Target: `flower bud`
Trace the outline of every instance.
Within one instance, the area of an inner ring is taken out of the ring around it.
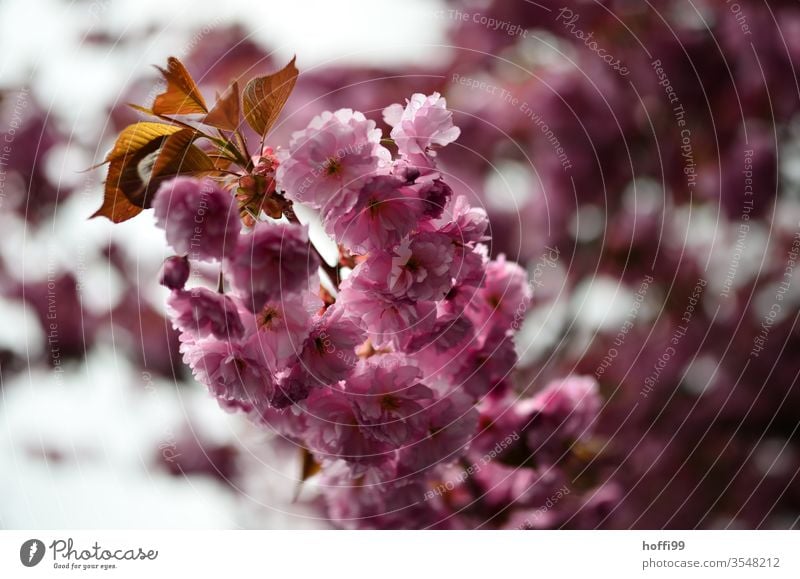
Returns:
[[[178,290],[183,289],[189,277],[190,271],[190,266],[187,257],[173,256],[164,261],[160,280],[160,284],[172,290]]]

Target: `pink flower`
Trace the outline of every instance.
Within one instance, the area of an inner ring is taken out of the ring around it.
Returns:
[[[253,422],[261,426],[266,430],[274,433],[282,437],[288,438],[292,440],[303,440],[307,429],[305,413],[300,413],[272,406],[261,406],[251,409],[249,417]]]
[[[586,438],[591,432],[600,410],[601,404],[597,382],[593,378],[573,376],[565,379],[552,382],[532,398],[517,405],[517,413],[529,417],[528,445],[532,451],[546,451],[553,460],[557,460],[560,452],[576,441]]]
[[[284,296],[300,290],[317,270],[319,263],[317,256],[310,248],[306,228],[298,225],[258,222],[253,231],[240,237],[235,250],[225,264],[233,285],[246,307],[254,312],[259,312],[268,301],[278,301]]]
[[[431,347],[440,354],[462,345],[467,339],[474,336],[474,326],[468,317],[461,312],[445,312],[438,313],[434,326],[428,331],[417,334],[410,340],[405,349],[409,352],[416,352]]]
[[[462,387],[465,392],[477,398],[484,396],[490,393],[497,395],[505,391],[510,379],[511,373],[517,361],[516,351],[510,335],[504,329],[497,327],[486,329],[478,328],[478,332],[483,331],[476,342],[471,343],[459,362],[454,365],[453,380]]]
[[[278,376],[269,401],[271,407],[277,409],[282,409],[295,405],[308,397],[312,388],[312,384],[307,374],[300,365],[296,365],[292,369],[281,372]]]
[[[172,292],[167,301],[170,316],[176,328],[191,335],[196,338],[206,337],[210,335],[220,339],[236,339],[242,336],[244,332],[244,327],[237,311],[237,306],[230,297],[209,290],[205,288],[198,287],[188,291],[180,290]]]
[[[165,230],[167,241],[176,253],[187,255],[192,259],[203,260],[220,260],[234,248],[241,227],[235,197],[218,187],[215,182],[209,179],[198,180],[190,177],[177,177],[162,184],[157,191],[153,203],[154,212],[157,226]]]
[[[400,296],[405,296],[412,300],[441,300],[452,286],[451,272],[454,255],[454,246],[448,236],[430,232],[422,232],[412,237],[409,241],[401,243],[396,250],[397,257],[393,257],[390,283],[391,291]]]
[[[331,476],[326,472],[321,486],[328,506],[328,515],[338,527],[354,529],[414,529],[445,526],[453,520],[443,509],[433,509],[430,501],[419,500],[427,492],[421,480],[411,480],[405,479],[395,480],[384,474],[385,481],[366,482],[378,478],[372,474],[377,471],[381,474],[388,469],[387,465],[373,467],[365,474],[363,484],[354,484],[352,472],[348,471]]]
[[[375,486],[353,485],[352,480],[352,474],[350,470],[345,468],[345,474],[334,477],[328,475],[329,467],[325,473],[325,484],[322,488],[325,498],[327,509],[326,513],[338,527],[346,529],[370,529],[383,528],[385,524],[384,516],[387,512],[384,494],[381,487]],[[386,528],[396,529],[399,527],[386,525]]]
[[[356,364],[358,359],[354,349],[365,340],[364,332],[349,319],[344,316],[344,311],[338,304],[328,308],[325,313],[317,318],[300,354],[300,360],[304,369],[309,375],[309,381],[322,385],[331,384],[345,378]]]
[[[306,129],[293,133],[288,150],[279,152],[281,162],[277,171],[278,184],[290,199],[321,210],[325,213],[332,211],[345,212],[351,208],[356,198],[356,192],[366,180],[388,167],[390,154],[380,143],[382,134],[374,121],[366,119],[362,113],[346,109],[341,109],[333,113],[326,111],[312,120]]]
[[[322,301],[311,291],[285,295],[281,300],[267,302],[257,314],[244,309],[240,310],[240,315],[245,323],[245,330],[248,335],[257,333],[259,338],[275,355],[278,368],[286,368],[296,361],[311,331],[313,315],[322,307]]]
[[[374,345],[379,346],[403,343],[410,335],[427,331],[435,322],[435,304],[431,302],[416,302],[398,297],[390,292],[386,284],[390,274],[391,260],[382,255],[361,263],[346,280],[342,283],[338,298],[345,310],[347,316],[367,334]]]
[[[487,322],[499,325],[505,328],[511,328],[513,323],[523,317],[531,300],[532,292],[526,272],[516,263],[507,261],[502,253],[495,261],[491,261],[487,266],[484,284],[476,293],[472,302],[472,308],[476,312],[473,321],[479,326]]]
[[[254,174],[262,176],[268,179],[273,179],[280,163],[272,147],[264,147],[260,155],[253,155],[252,159],[254,167],[253,172]],[[269,186],[266,190],[272,190]]]
[[[472,286],[481,285],[485,267],[488,262],[488,248],[480,242],[489,239],[485,234],[488,227],[488,218],[484,209],[471,207],[464,196],[459,196],[452,200],[440,217],[422,223],[420,229],[424,231],[433,232],[448,236],[452,241],[454,248],[453,266],[451,273],[457,284]]]
[[[348,462],[363,465],[375,465],[383,463],[391,459],[394,453],[392,447],[387,443],[372,436],[367,428],[360,424],[355,407],[348,396],[338,387],[315,389],[306,401],[306,414],[307,429],[305,440],[311,450],[326,460],[342,459]]]
[[[414,93],[404,108],[401,104],[393,104],[386,108],[383,113],[384,121],[392,127],[391,136],[395,141],[401,154],[414,158],[418,156],[430,155],[434,146],[442,147],[456,140],[460,134],[460,128],[453,126],[452,113],[446,107],[446,99],[435,91],[430,97],[419,93]]]
[[[474,288],[479,287],[483,285],[486,272],[486,266],[489,262],[488,253],[488,247],[483,244],[479,243],[473,245],[463,245],[458,243],[454,243],[454,258],[451,273],[457,284],[467,289],[468,293],[474,293]]]
[[[359,363],[357,369],[346,381],[345,390],[356,406],[361,423],[368,426],[372,435],[377,438],[398,447],[420,437],[427,426],[426,410],[419,400],[429,400],[433,398],[433,391],[418,382],[421,375],[420,369],[408,364],[402,357],[391,355],[375,355]]]
[[[517,393],[509,392],[503,397],[487,397],[480,401],[479,410],[480,416],[479,420],[480,428],[471,446],[471,452],[486,454],[491,452],[499,440],[513,441],[514,445],[518,442],[523,442],[521,435],[529,420],[529,414],[523,416],[516,410],[519,406],[520,397]],[[507,447],[511,446],[510,442]]]
[[[403,181],[407,185],[413,185],[423,174],[421,168],[417,167],[404,158],[396,158],[392,163],[390,173]],[[438,176],[438,173],[432,169],[429,170],[425,169],[425,175],[432,174]]]
[[[237,342],[209,338],[194,342],[183,342],[184,360],[191,368],[196,379],[208,387],[212,394],[223,401],[256,407],[268,404],[273,388],[273,382],[270,367],[269,352],[265,352],[256,341],[249,340],[243,344]]]
[[[437,219],[425,224],[425,229],[436,230],[448,235],[455,241],[461,244],[467,244],[487,240],[486,234],[489,224],[488,217],[484,209],[471,206],[464,196],[458,196],[452,200],[451,204],[446,207],[442,215]]]
[[[440,178],[434,179],[417,184],[418,194],[424,203],[424,215],[429,218],[436,219],[441,217],[453,193],[452,188]]]
[[[402,450],[400,454],[400,466],[399,473],[417,474],[438,464],[452,462],[465,453],[472,439],[475,435],[478,424],[478,414],[470,397],[460,392],[453,392],[443,398],[430,402],[427,409],[428,431],[422,440]]]
[[[546,487],[547,479],[542,477],[534,469],[511,467],[503,464],[498,460],[487,463],[486,467],[479,470],[475,473],[475,481],[485,490],[481,501],[486,503],[489,508],[501,508],[510,504],[520,508],[537,503],[538,494],[542,492],[542,487]],[[503,443],[509,439],[500,439]]]
[[[452,272],[455,283],[446,296],[444,300],[438,303],[439,309],[443,312],[467,314],[470,305],[479,289],[484,284],[485,267],[489,260],[487,256],[488,248],[479,243],[474,249],[467,246],[455,246],[455,255]]]
[[[439,219],[453,194],[452,188],[443,180],[440,172],[433,166],[426,167],[412,164],[408,159],[402,157],[393,161],[391,169],[391,175],[395,176],[414,189],[417,195],[423,202],[423,219]]]
[[[399,178],[387,175],[380,175],[370,180],[358,191],[356,201],[350,210],[343,214],[336,212],[329,212],[326,216],[324,223],[326,231],[353,252],[363,254],[375,249],[386,249],[395,245],[416,228],[423,213],[423,203],[410,187],[406,186]]]

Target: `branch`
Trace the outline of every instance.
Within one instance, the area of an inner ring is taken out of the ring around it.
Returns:
[[[309,239],[309,244],[318,256],[321,266],[329,278],[334,287],[338,288],[341,280],[339,274],[339,265],[333,266],[329,265],[319,251]],[[299,220],[294,212],[290,201],[287,201],[288,205],[284,210],[284,214],[291,223],[300,224]]]

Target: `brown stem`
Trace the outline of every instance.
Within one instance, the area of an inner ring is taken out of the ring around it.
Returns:
[[[338,289],[340,281],[339,274],[339,266],[332,266],[327,263],[314,245],[310,243],[311,246],[320,258],[321,266],[329,278],[334,287]]]
[[[226,144],[223,148],[218,141],[214,140],[222,153],[232,153],[233,157],[231,160],[237,164],[248,173],[251,172],[251,167],[252,163],[251,159],[236,146],[231,138],[220,129],[216,129],[220,136],[220,140]]]
[[[254,167],[253,164],[252,157],[248,149],[246,140],[238,128],[234,133],[235,136],[247,162],[246,167],[245,167],[248,172],[252,172]]]
[[[320,265],[328,276],[332,284],[338,289],[340,281],[339,272],[339,266],[330,266],[319,251],[309,239],[309,244],[318,256],[320,263]],[[291,223],[300,224],[299,220],[290,205],[288,208],[284,210],[284,214]]]
[[[319,251],[309,239],[309,244],[319,258],[320,265],[329,278],[334,287],[338,288],[341,280],[339,276],[339,266],[330,266]],[[284,209],[284,214],[291,223],[300,225],[301,223],[294,212],[290,201],[287,201],[287,205]],[[248,214],[257,221],[260,218],[248,209],[247,210]]]

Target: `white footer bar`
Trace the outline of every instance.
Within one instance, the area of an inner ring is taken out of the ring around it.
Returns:
[[[223,577],[306,578],[335,579],[433,577],[449,579],[547,577],[549,572],[561,577],[727,577],[800,577],[800,534],[792,531],[698,531],[694,532],[582,531],[365,532],[329,531],[42,531],[0,531],[0,577],[106,577],[110,578],[173,577]]]

